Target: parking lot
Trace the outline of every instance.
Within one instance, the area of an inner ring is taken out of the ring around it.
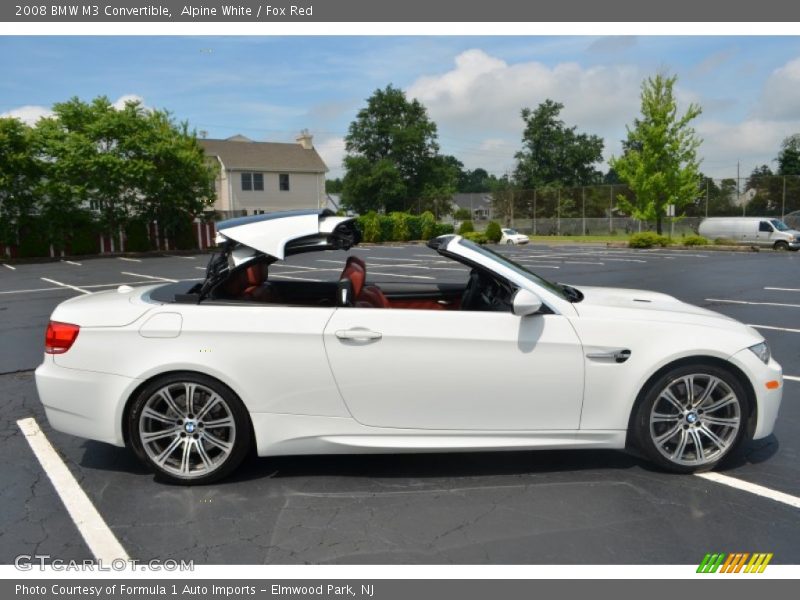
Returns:
[[[744,459],[724,466],[720,482],[701,476],[677,476],[657,471],[636,457],[613,451],[557,451],[377,456],[316,456],[249,459],[232,477],[216,485],[186,488],[157,483],[128,450],[63,435],[49,428],[35,391],[32,371],[42,360],[44,330],[51,310],[68,297],[128,285],[202,278],[208,255],[99,259],[0,266],[0,470],[3,474],[0,562],[11,563],[17,554],[49,554],[52,558],[80,560],[93,557],[20,430],[17,420],[34,417],[127,554],[139,560],[176,558],[211,564],[311,563],[490,563],[697,564],[706,552],[772,552],[774,563],[800,563],[800,269],[800,253],[612,249],[598,245],[499,247],[500,251],[544,277],[578,286],[597,285],[655,290],[713,309],[759,328],[786,374],[783,405],[774,436],[752,443]],[[361,246],[351,251],[367,260],[370,281],[466,281],[468,271],[421,245]],[[305,253],[270,268],[270,277],[303,280],[337,279],[346,257],[345,252]]]

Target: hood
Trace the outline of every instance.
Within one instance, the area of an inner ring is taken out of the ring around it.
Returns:
[[[260,253],[281,260],[291,254],[312,250],[339,249],[348,249],[359,241],[353,217],[339,217],[329,210],[310,209],[269,213],[226,220],[217,224],[217,243],[223,245],[232,242],[241,246],[230,251],[235,266],[248,261]]]
[[[584,286],[575,286],[585,296],[581,301],[573,305],[580,316],[602,317],[604,313],[614,313],[614,317],[620,317],[619,311],[623,311],[628,318],[650,321],[662,321],[692,324],[746,332],[758,339],[763,338],[756,330],[736,320],[714,311],[687,303],[667,294],[657,292],[631,289]]]

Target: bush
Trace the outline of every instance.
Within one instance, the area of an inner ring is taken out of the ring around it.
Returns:
[[[436,223],[434,229],[432,237],[438,237],[444,235],[449,235],[454,234],[454,226],[451,224],[446,224]]]
[[[366,214],[358,217],[356,222],[359,229],[361,231],[362,241],[372,243],[378,242],[382,241],[382,232],[380,220],[380,216],[372,210]]]
[[[428,240],[436,236],[436,227],[437,225],[435,217],[430,211],[426,211],[419,217],[420,233],[420,237],[416,239]]]
[[[489,240],[485,234],[480,232],[469,231],[464,233],[463,236],[464,238],[479,244],[486,244]]]
[[[407,241],[412,239],[409,224],[411,217],[408,213],[400,212],[392,212],[389,216],[392,226],[392,230],[390,239],[393,241]]]
[[[629,247],[634,248],[651,248],[655,246],[664,247],[673,243],[667,236],[661,236],[654,232],[643,232],[634,234],[629,238]]]
[[[465,220],[470,220],[472,215],[469,209],[464,208],[460,208],[455,211],[454,216],[456,220],[464,221]]]
[[[474,226],[472,220],[466,220],[461,223],[458,232],[461,235],[471,232],[474,232]]]
[[[485,232],[485,234],[488,240],[493,243],[498,243],[502,237],[502,233],[500,225],[494,221],[490,221],[487,225]]]
[[[683,245],[688,246],[703,246],[708,245],[709,241],[704,237],[697,235],[691,235],[683,238]]]
[[[141,220],[133,220],[127,224],[125,231],[126,236],[125,251],[130,252],[143,252],[151,250],[152,246],[148,234],[147,224]]]

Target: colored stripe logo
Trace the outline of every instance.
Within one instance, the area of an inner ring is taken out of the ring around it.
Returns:
[[[721,553],[707,553],[699,565],[696,571],[698,573],[752,573],[763,573],[769,563],[773,557],[773,553],[733,553],[729,554]]]

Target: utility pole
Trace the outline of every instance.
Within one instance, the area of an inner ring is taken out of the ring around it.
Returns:
[[[708,218],[709,200],[709,179],[710,178],[706,177],[706,196],[705,213],[705,217]]]
[[[785,212],[786,190],[786,177],[784,174],[783,178],[783,182],[782,203],[782,210],[781,219],[783,220],[785,216]]]
[[[737,161],[737,170],[736,187],[737,199],[742,200],[742,209],[743,211],[742,216],[745,216],[746,212],[746,202],[741,198],[740,193],[740,163],[741,162]]]

